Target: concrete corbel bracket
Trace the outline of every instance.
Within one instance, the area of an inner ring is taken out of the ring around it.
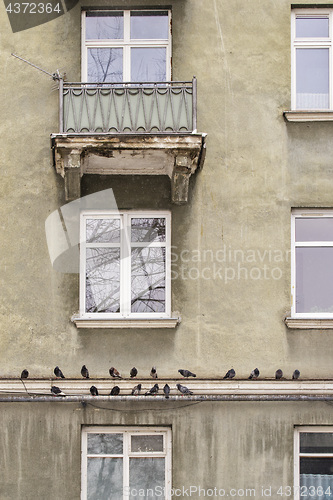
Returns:
[[[81,195],[81,178],[83,174],[81,164],[81,155],[82,151],[79,149],[73,149],[66,153],[63,157],[63,175],[65,182],[65,200],[70,201],[79,198]]]
[[[183,155],[177,155],[175,158],[174,167],[171,180],[171,187],[172,203],[179,204],[179,205],[187,203],[188,199],[189,180],[192,173],[192,162],[189,156]]]

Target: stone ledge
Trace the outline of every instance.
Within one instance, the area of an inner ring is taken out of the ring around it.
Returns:
[[[50,389],[53,385],[58,386],[67,396],[84,395],[90,395],[89,389],[93,385],[97,386],[100,396],[105,396],[109,394],[112,387],[116,385],[120,387],[120,395],[130,395],[133,387],[139,383],[143,384],[141,394],[149,390],[157,382],[159,386],[159,394],[163,395],[163,387],[166,382],[170,385],[171,395],[179,394],[176,387],[177,382],[184,385],[190,389],[195,395],[212,396],[246,396],[250,397],[259,396],[263,397],[274,396],[290,397],[295,396],[321,396],[333,397],[333,380],[326,379],[320,380],[285,380],[265,379],[253,381],[241,379],[235,380],[209,379],[187,379],[174,377],[153,379],[138,377],[134,379],[126,378],[122,379],[102,378],[92,378],[88,379],[76,378],[57,379],[51,377],[47,379],[35,378],[24,379],[23,383],[20,379],[0,378],[0,396],[9,394],[26,395],[51,395]]]
[[[84,318],[76,316],[72,316],[72,320],[75,324],[77,328],[101,328],[112,329],[145,328],[176,328],[181,321],[181,317],[168,318],[136,319],[106,319]]]
[[[289,122],[324,122],[333,121],[333,111],[284,111],[283,114],[285,119]]]
[[[287,327],[291,329],[333,329],[333,319],[324,319],[302,318],[296,318],[286,317],[284,321]]]

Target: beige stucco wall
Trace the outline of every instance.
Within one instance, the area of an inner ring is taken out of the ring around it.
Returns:
[[[331,405],[320,403],[210,403],[192,404],[185,401],[181,403],[155,403],[161,410],[146,412],[147,403],[128,405],[121,403],[105,404],[96,402],[85,407],[68,403],[34,403],[2,404],[0,408],[0,446],[2,450],[0,495],[2,500],[11,500],[21,498],[25,500],[43,500],[54,497],[69,500],[80,498],[81,456],[81,425],[158,425],[172,428],[172,486],[175,491],[173,498],[190,498],[194,500],[205,497],[193,488],[225,490],[229,498],[269,498],[276,500],[282,497],[277,492],[280,486],[287,492],[287,486],[293,486],[293,447],[294,425],[319,424],[333,424]],[[177,495],[177,489],[189,491],[192,486],[191,495]],[[220,498],[221,496],[208,494],[205,498]],[[267,494],[262,494],[262,486]]]
[[[172,210],[174,252],[178,257],[173,270],[181,275],[173,281],[173,310],[180,311],[182,322],[176,330],[77,330],[69,319],[78,308],[78,276],[58,273],[52,269],[48,255],[44,229],[45,218],[64,203],[63,180],[55,174],[52,164],[49,135],[58,131],[57,91],[51,91],[53,83],[47,76],[11,56],[11,51],[52,72],[57,68],[67,73],[69,81],[80,80],[80,7],[92,2],[82,2],[64,16],[40,26],[13,34],[4,12],[0,20],[0,60],[2,71],[0,110],[1,153],[0,212],[1,228],[0,249],[1,289],[0,316],[0,376],[18,376],[24,366],[34,377],[49,377],[57,363],[68,377],[78,375],[83,362],[94,376],[106,376],[111,363],[126,373],[134,365],[146,376],[154,363],[162,376],[176,376],[178,368],[187,367],[203,377],[220,376],[233,365],[239,377],[245,377],[257,365],[263,376],[271,377],[279,366],[289,376],[297,366],[304,378],[331,377],[332,331],[293,331],[286,328],[282,320],[290,310],[290,212],[292,207],[332,207],[332,123],[286,124],[282,112],[290,108],[290,1],[284,0],[169,0],[173,10],[173,79],[191,79],[194,74],[198,80],[198,131],[208,133],[205,168],[191,180],[190,201],[185,207],[171,206],[169,178],[85,177],[82,183],[82,195],[112,187],[119,208],[159,208]],[[140,0],[140,5],[161,6],[163,2]],[[137,6],[135,1],[125,1],[120,6]],[[98,5],[111,4],[101,0]]]

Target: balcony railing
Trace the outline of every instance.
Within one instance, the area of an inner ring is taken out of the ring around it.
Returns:
[[[71,83],[60,81],[60,133],[77,134],[96,134],[165,133],[191,133],[196,131],[196,77],[190,82],[133,83],[114,84],[110,83]]]

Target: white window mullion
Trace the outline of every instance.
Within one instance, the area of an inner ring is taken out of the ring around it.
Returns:
[[[332,28],[333,12],[330,12],[329,17],[329,41],[330,39],[329,46],[329,109],[330,111],[333,107],[333,68],[332,59],[333,55],[332,46]]]
[[[123,437],[123,483],[124,489],[123,500],[128,500],[130,495],[129,488],[129,447],[130,441],[129,443],[130,436],[128,432],[124,432]]]
[[[86,500],[87,498],[87,469],[88,465],[87,454],[87,433],[83,431],[82,433],[81,448],[81,468],[82,472],[81,477],[81,500]]]
[[[120,281],[120,312],[123,317],[128,317],[128,271],[130,258],[128,250],[128,236],[127,217],[125,213],[121,218],[122,223],[121,226],[121,240],[120,263],[120,272],[121,276]]]
[[[80,228],[80,278],[79,276],[80,283],[80,295],[79,299],[80,309],[80,316],[84,316],[86,309],[86,251],[86,219],[81,213]]]

